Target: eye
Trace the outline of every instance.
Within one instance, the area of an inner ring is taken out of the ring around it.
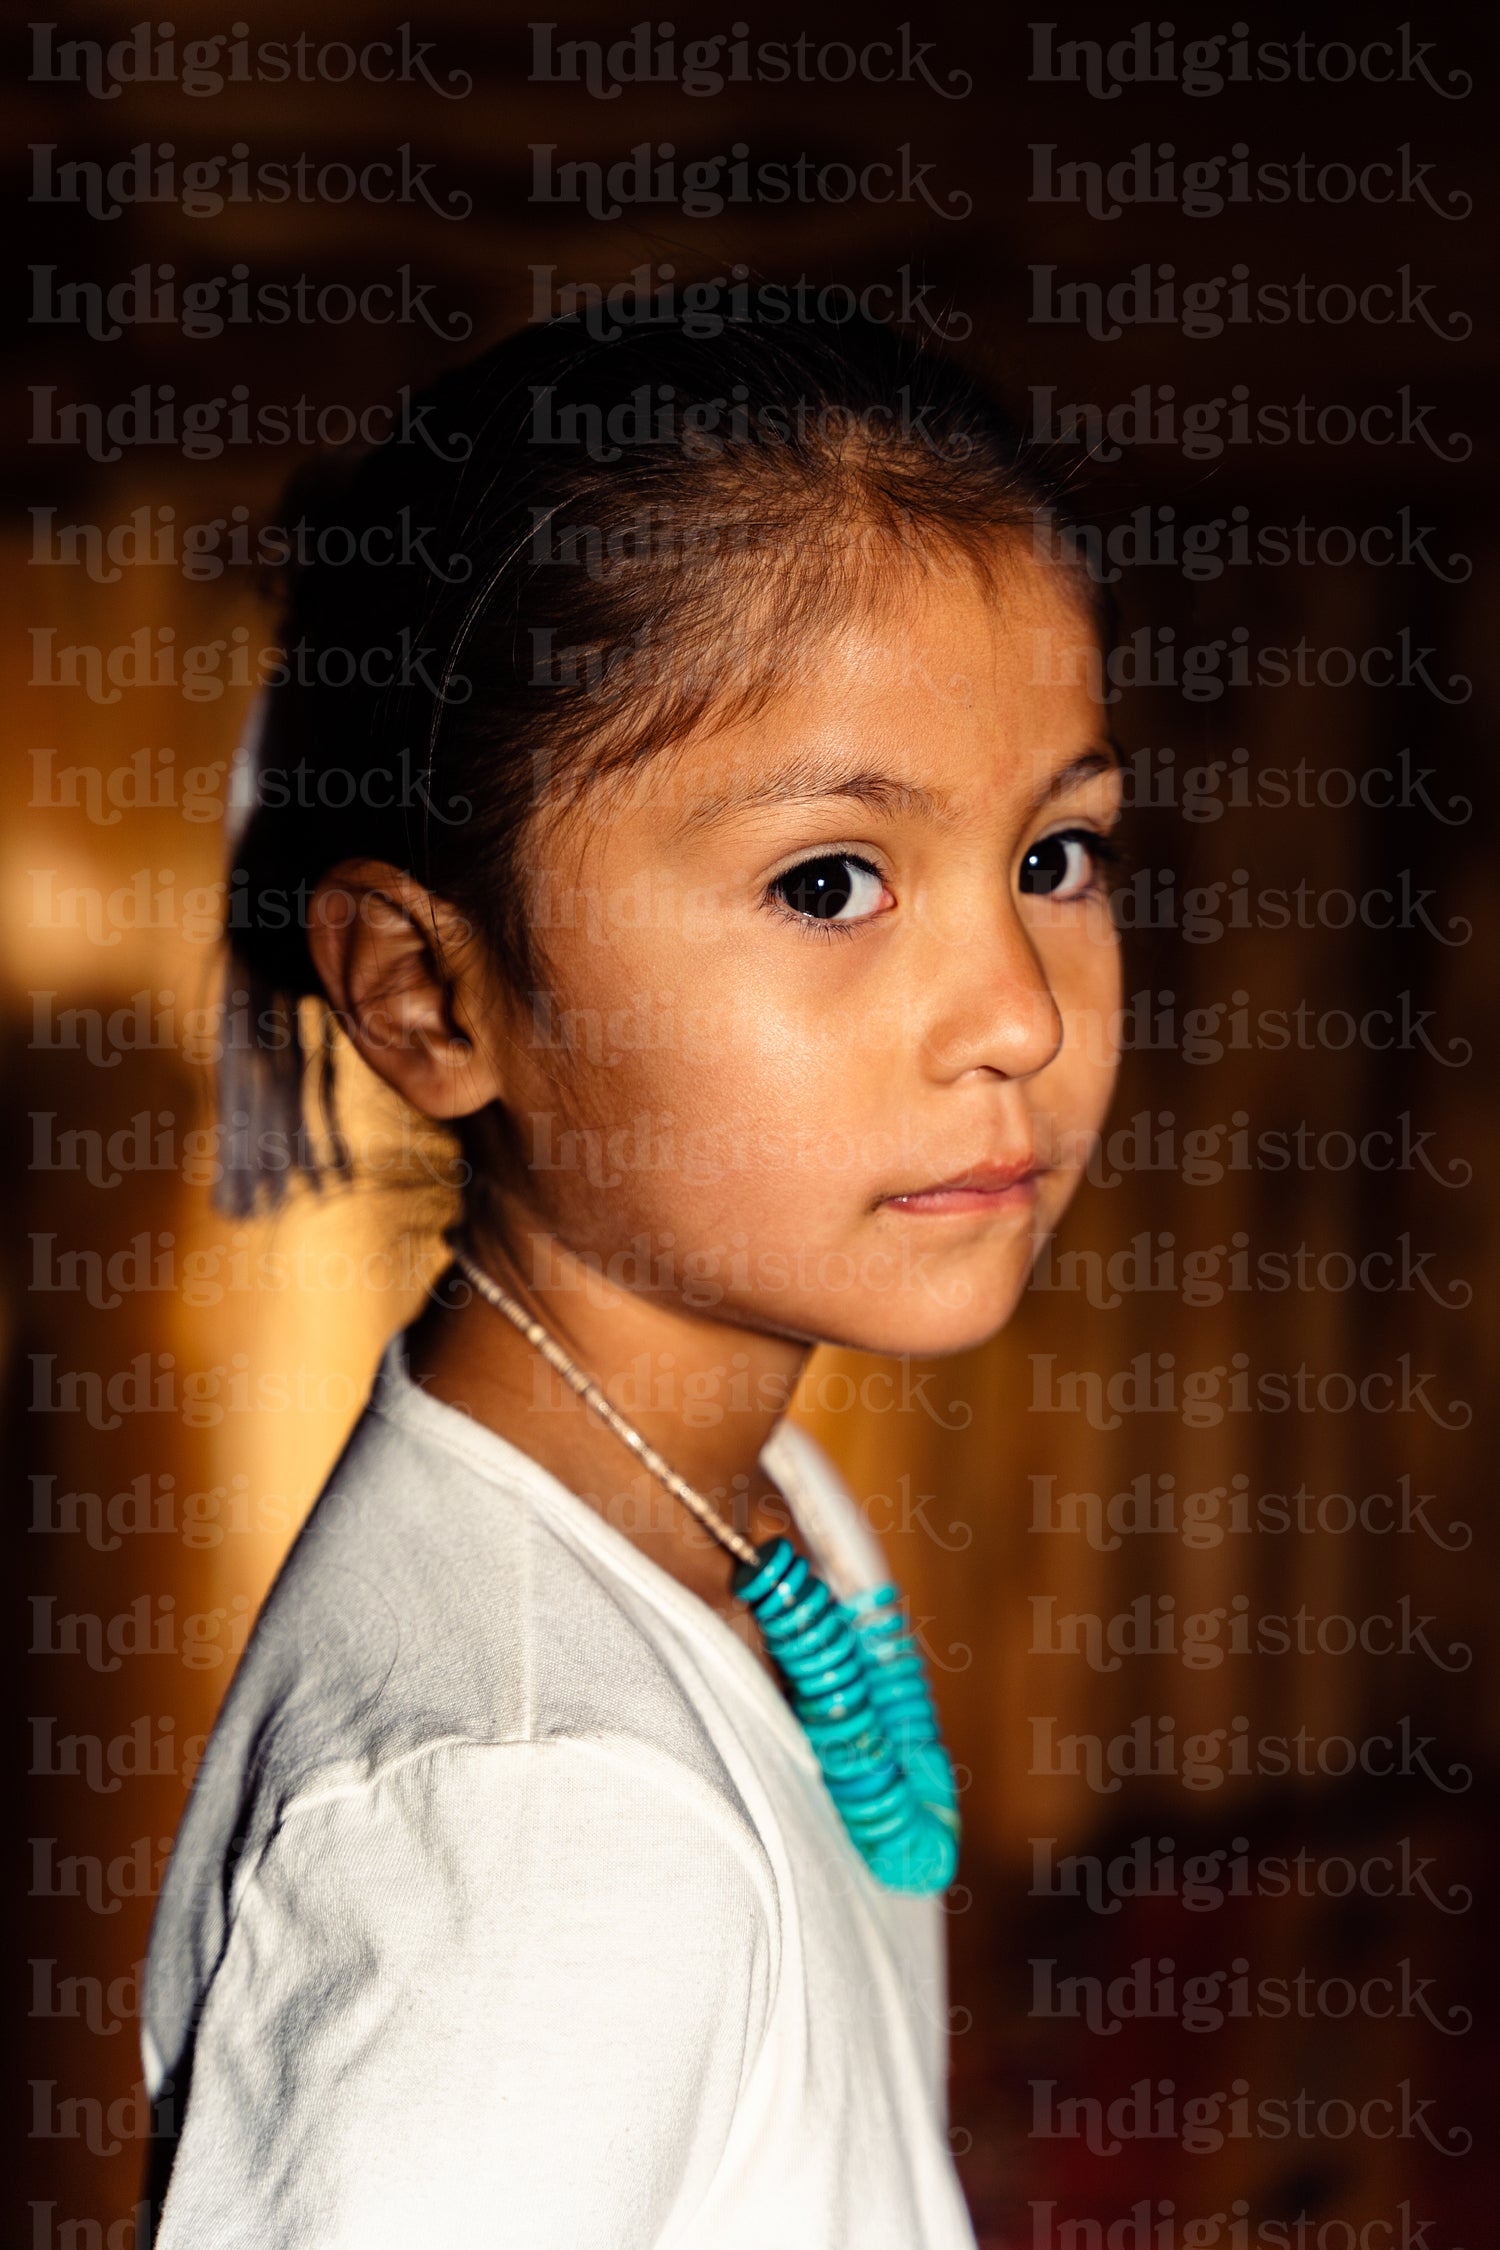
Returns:
[[[781,875],[770,884],[770,896],[796,915],[821,923],[853,923],[869,918],[878,910],[886,893],[881,873],[867,861],[842,853],[808,859]]]
[[[1023,894],[1047,897],[1055,902],[1067,902],[1083,896],[1095,887],[1102,866],[1118,859],[1119,854],[1103,835],[1089,828],[1072,828],[1042,838],[1032,845],[1022,859],[1018,879]]]

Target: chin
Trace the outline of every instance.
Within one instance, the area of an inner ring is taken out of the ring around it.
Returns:
[[[826,1336],[825,1341],[888,1357],[939,1358],[970,1352],[990,1342],[1011,1319],[1024,1291],[1030,1262],[1019,1276],[998,1283],[991,1277],[965,1294],[955,1287],[953,1301],[945,1303],[926,1296],[882,1305],[871,1303],[853,1333]]]

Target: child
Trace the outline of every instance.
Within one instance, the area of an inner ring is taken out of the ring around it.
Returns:
[[[1037,471],[997,409],[951,365],[878,329],[732,326],[710,339],[646,318],[601,341],[569,320],[523,334],[438,384],[348,480],[295,572],[230,891],[235,1079],[234,1208],[274,1200],[317,1160],[302,1128],[298,999],[318,995],[368,1066],[458,1140],[465,1188],[453,1259],[422,1318],[388,1346],[372,1398],[265,1607],[192,1792],[153,1929],[143,2048],[162,2120],[159,2241],[167,2250],[490,2243],[511,2250],[947,2250],[974,2242],[946,2141],[942,1897],[958,1843],[951,1773],[883,1559],[825,1458],[782,1416],[814,1343],[922,1356],[972,1348],[1002,1326],[1075,1186],[1110,1093],[1118,966],[1102,874],[1119,786],[1097,699],[1098,623]]]

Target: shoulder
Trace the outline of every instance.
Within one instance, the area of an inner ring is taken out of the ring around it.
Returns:
[[[192,2078],[199,2084],[205,2053],[233,2056],[236,2079],[268,2072],[329,2084],[361,2061],[371,2020],[406,2025],[373,2069],[409,2073],[429,2032],[451,2058],[504,2046],[509,2067],[524,2067],[529,2033],[544,2023],[549,2043],[567,2026],[579,2045],[645,2030],[635,2017],[654,2008],[667,2020],[699,2021],[706,2009],[729,2009],[758,2039],[779,1977],[781,1930],[773,1876],[757,1840],[709,1790],[631,1742],[435,1743],[358,1784],[313,1791],[291,1803],[265,1844],[235,1869],[223,1952],[206,1990]]]
[[[293,1875],[288,1901],[305,1898],[307,1882],[358,1893],[362,1915],[400,1917],[410,1897],[400,1879],[403,1868],[421,1875],[428,1904],[446,1898],[455,1909],[565,1895],[570,1917],[596,1910],[577,1888],[582,1871],[597,1902],[649,1887],[653,1896],[716,1907],[726,1877],[740,1905],[757,1896],[774,1912],[774,1892],[767,1855],[754,1829],[729,1800],[672,1757],[631,1736],[571,1736],[486,1742],[463,1738],[430,1742],[359,1782],[311,1787],[288,1804],[252,1866],[239,1869],[236,1894],[274,1891]],[[391,1885],[370,1880],[381,1869]]]
[[[169,2063],[188,2037],[193,2006],[222,1961],[237,1907],[264,1868],[260,1910],[281,1867],[336,1884],[347,1865],[389,1862],[395,1901],[408,1890],[436,1896],[450,1867],[463,1895],[479,1895],[484,1878],[518,1880],[526,1848],[554,1850],[578,1875],[594,1837],[608,1833],[614,1858],[595,1871],[600,1881],[628,1880],[654,1836],[677,1834],[685,1866],[700,1867],[727,1849],[759,1880],[765,1854],[721,1750],[655,1612],[536,1501],[523,1456],[515,1465],[425,1442],[421,1434],[367,1415],[333,1473],[262,1612],[193,1785],[160,1897],[152,1940],[154,2008],[160,2050]]]
[[[607,1956],[627,1927],[639,1949],[777,1937],[779,1913],[774,1875],[761,1839],[732,1802],[670,1757],[628,1737],[502,1741],[436,1740],[358,1782],[311,1788],[287,1805],[271,1834],[236,1866],[230,1888],[230,1921],[276,1927],[291,1956],[355,1939],[368,1961],[410,1965],[431,1956],[435,1932],[452,1961],[515,1957],[551,1928],[563,1929],[574,1960],[596,1947]]]
[[[152,1933],[147,1982],[151,2076],[171,2075],[190,2036],[191,2020],[208,1996],[246,1987],[255,2014],[306,1984],[327,1989],[412,1983],[430,1994],[560,1940],[571,1963],[604,1971],[622,1942],[645,1955],[737,1943],[761,1954],[774,1981],[780,1950],[781,1914],[773,1868],[754,1828],[730,1800],[669,1757],[629,1738],[496,1741],[434,1739],[357,1780],[319,1775],[271,1814],[245,1825],[220,1858],[210,1858],[184,1826]]]
[[[705,1765],[705,1747],[680,1681],[662,1655],[662,1621],[652,1603],[611,1560],[607,1543],[617,1536],[519,1452],[469,1424],[455,1409],[432,1408],[440,1443],[405,1399],[405,1413],[367,1412],[333,1470],[262,1611],[225,1707],[203,1776],[207,1791],[252,1768],[258,1810],[271,1818],[313,1790],[352,1786],[436,1745],[467,1740],[479,1746],[611,1733],[671,1745],[689,1764]]]
[[[711,1795],[628,1741],[433,1744],[357,1784],[309,1792],[290,1805],[254,1864],[240,1869],[227,1943],[206,1991],[180,2084],[181,2132],[163,2240],[188,2245],[234,2210],[236,2226],[216,2240],[397,2241],[524,2206],[536,2240],[619,2241],[609,2210],[627,2159],[650,2210],[649,2241],[685,2185],[710,2176],[767,2033],[780,1974],[780,1935],[770,1878],[755,1845]]]

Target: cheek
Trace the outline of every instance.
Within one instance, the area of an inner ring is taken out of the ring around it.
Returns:
[[[1059,1130],[1070,1136],[1090,1136],[1098,1130],[1106,1114],[1118,1070],[1123,980],[1122,952],[1113,926],[1106,922],[1047,962],[1049,979],[1063,1022],[1063,1045],[1056,1061],[1037,1084],[1037,1099],[1051,1110]]]
[[[548,1035],[519,1060],[526,1093],[563,1101],[579,1123],[607,1129],[632,1121],[641,1111],[668,1112],[702,1132],[717,1124],[724,1132],[785,1119],[812,1121],[846,1114],[859,1101],[861,1077],[877,1073],[902,1033],[894,1011],[845,1006],[828,995],[828,976],[809,976],[807,962],[766,958],[751,936],[727,937],[721,927],[695,941],[676,926],[599,946],[586,943],[555,963],[558,994],[587,993],[589,1005],[578,1007],[560,997],[544,1002]]]
[[[717,1255],[721,1277],[737,1272],[752,1244],[753,1283],[731,1293],[784,1308],[804,1256],[842,1244],[868,1204],[872,1181],[921,1162],[903,1143],[910,1132],[898,1063],[919,1032],[894,1003],[873,1009],[846,991],[844,1005],[809,1007],[805,973],[789,991],[768,975],[747,975],[743,959],[707,960],[684,948],[646,1006],[644,972],[636,976],[633,1007],[623,997],[567,1024],[573,1043],[567,1054],[533,1050],[515,1104],[534,1163],[528,1191],[539,1216],[574,1250],[618,1256],[644,1240],[670,1243],[676,1260]],[[850,1292],[847,1280],[835,1284],[842,1306]]]
[[[743,965],[709,960],[685,946],[667,959],[594,955],[587,1009],[548,1000],[513,1060],[511,1098],[537,1209],[574,1242],[618,1242],[642,1231],[672,1231],[680,1242],[797,1230],[796,1206],[817,1200],[826,1162],[849,1163],[826,1145],[839,1114],[859,1109],[845,1060],[764,990],[747,992]]]

